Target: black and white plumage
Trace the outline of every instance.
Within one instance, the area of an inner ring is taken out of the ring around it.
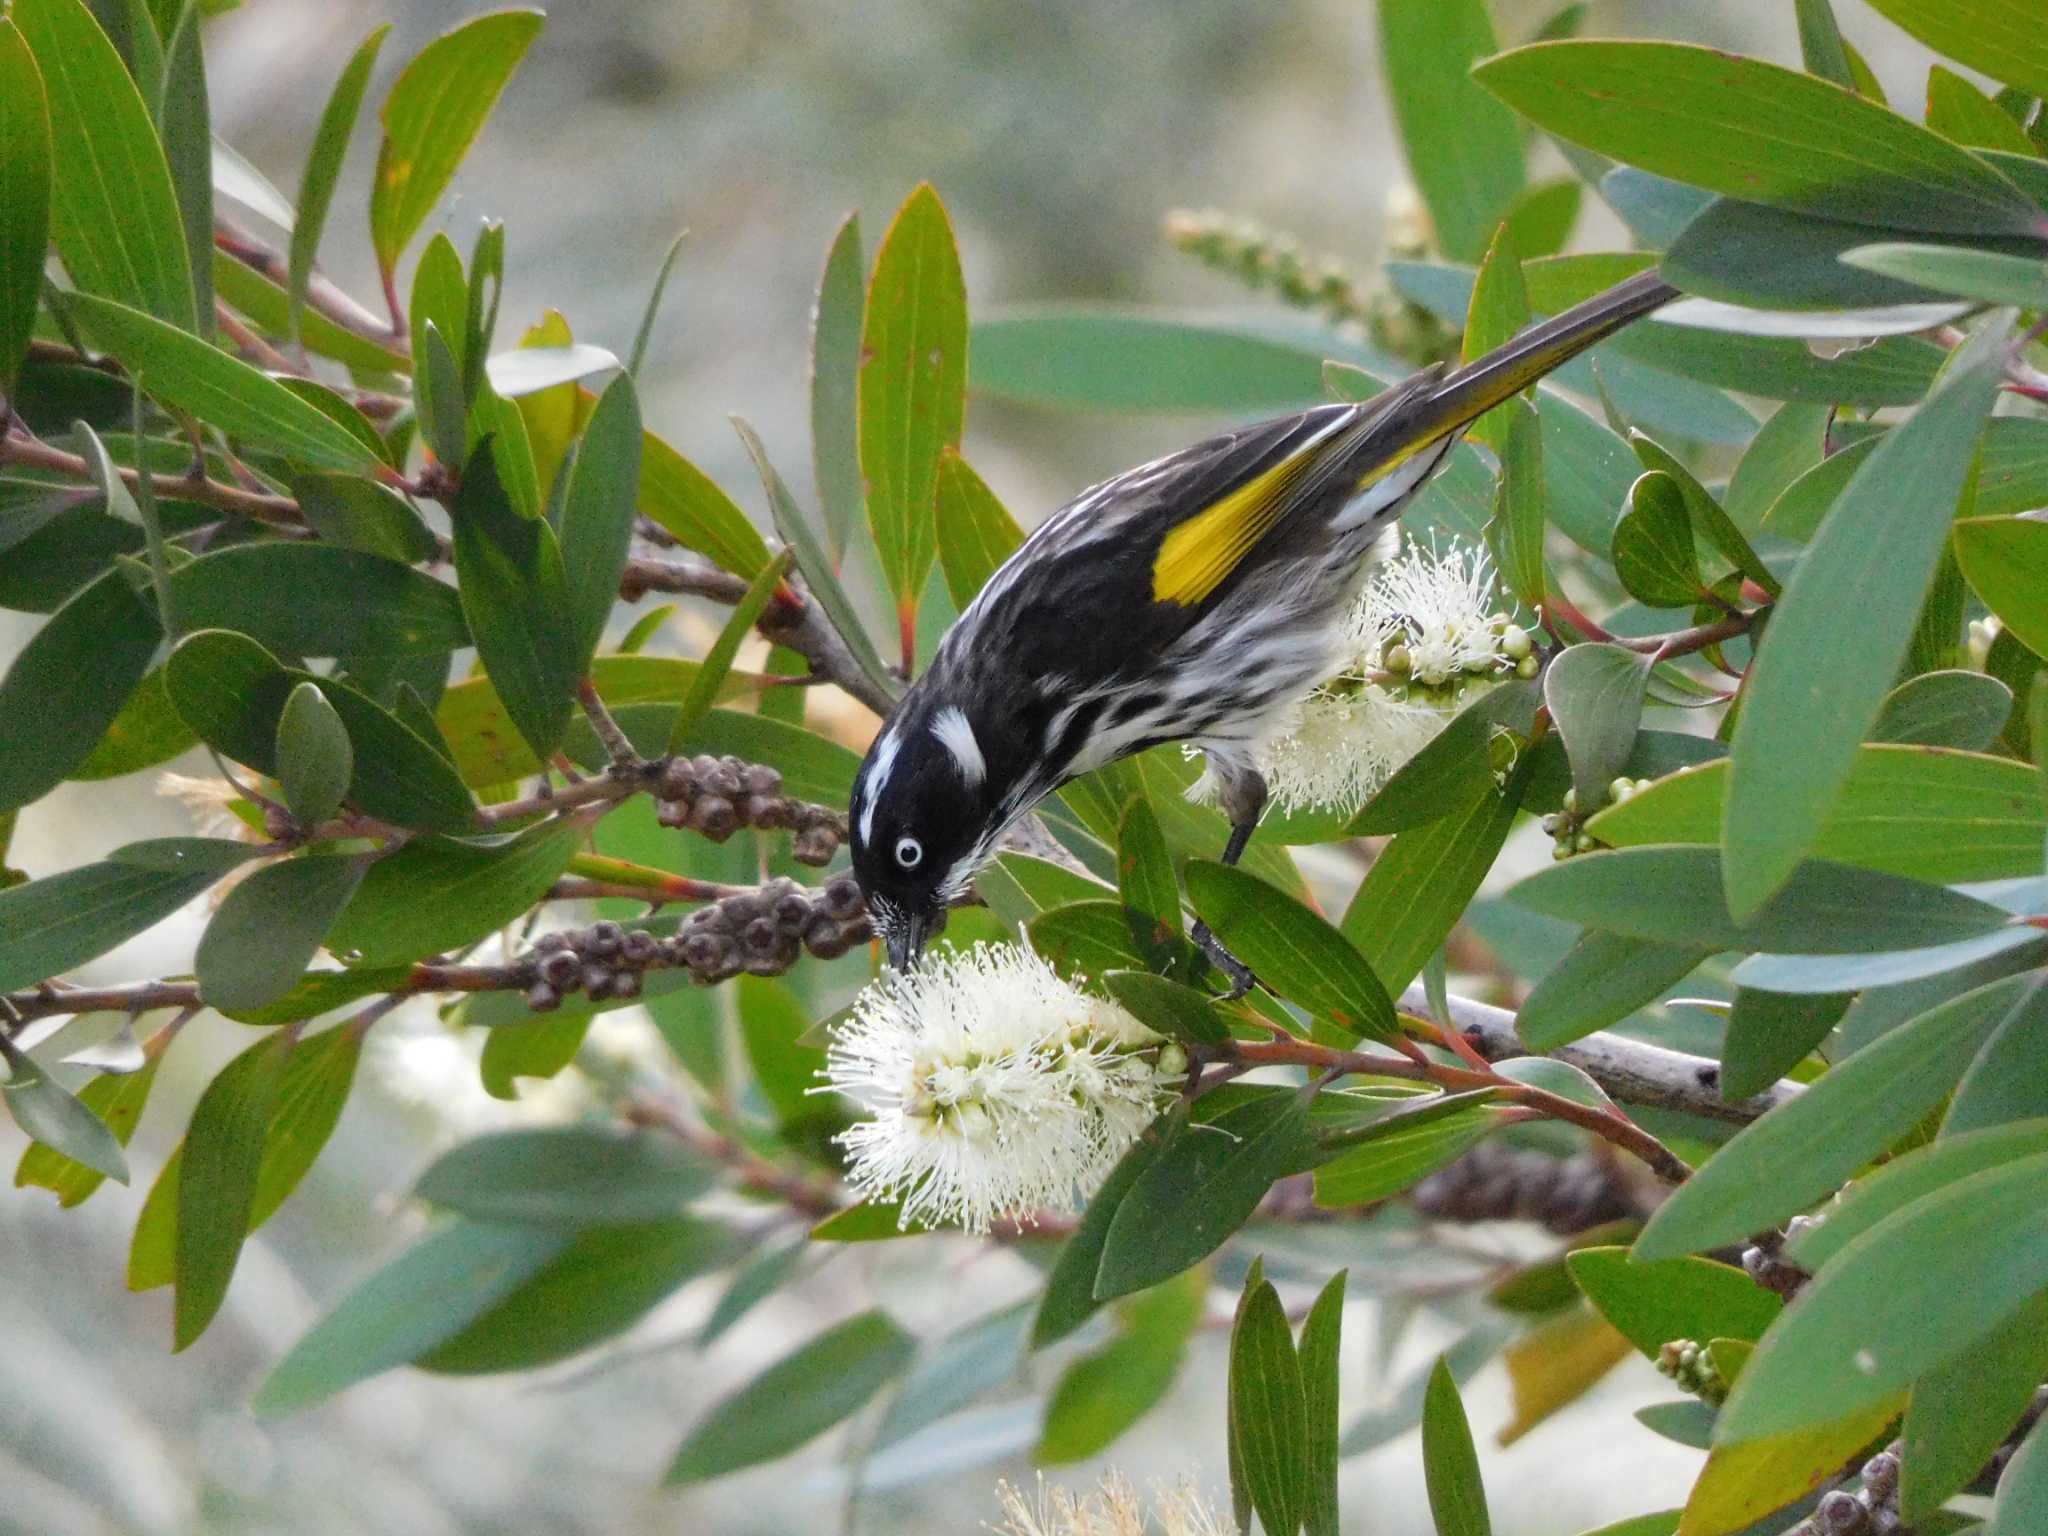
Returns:
[[[1189,741],[1203,748],[1234,831],[1226,859],[1236,858],[1263,808],[1266,790],[1252,762],[1257,748],[1337,665],[1346,616],[1377,543],[1475,417],[1672,294],[1649,276],[1588,301],[1453,374],[1427,369],[1362,404],[1327,405],[1227,432],[1089,488],[1039,526],[962,613],[930,666],[898,703],[862,764],[851,798],[853,867],[895,965],[912,962],[946,906],[962,897],[1010,827],[1063,782],[1163,741]]]

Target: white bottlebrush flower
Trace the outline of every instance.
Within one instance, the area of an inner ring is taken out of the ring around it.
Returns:
[[[1207,1503],[1191,1483],[1169,1490],[1155,1490],[1149,1513],[1127,1479],[1112,1471],[1092,1494],[1078,1495],[1061,1485],[1048,1488],[1041,1473],[1034,1499],[1007,1481],[997,1484],[1004,1519],[997,1536],[1154,1536],[1238,1536],[1234,1522]]]
[[[216,777],[201,778],[167,770],[156,776],[155,791],[158,796],[177,801],[191,818],[195,831],[202,835],[251,842],[261,841],[261,835],[234,812],[233,805],[241,799],[240,792],[224,779]]]
[[[1530,655],[1529,636],[1502,616],[1500,595],[1486,553],[1451,539],[1442,549],[1413,543],[1370,575],[1349,617],[1347,654],[1340,673],[1304,700],[1290,724],[1260,747],[1259,765],[1275,801],[1285,809],[1328,808],[1347,813],[1358,809],[1468,703],[1509,675]]]
[[[1077,1207],[1154,1117],[1185,1068],[1184,1054],[1111,1001],[1082,992],[1025,948],[978,945],[964,952],[930,956],[916,971],[890,973],[863,991],[827,1049],[826,1084],[856,1101],[870,1114],[838,1137],[850,1156],[849,1181],[864,1198],[900,1201],[903,1221],[953,1221],[982,1233],[996,1220]]]

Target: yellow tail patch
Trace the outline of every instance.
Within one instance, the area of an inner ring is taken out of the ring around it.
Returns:
[[[1304,454],[1281,462],[1172,529],[1164,539],[1155,562],[1153,600],[1194,606],[1208,597],[1275,523],[1286,506],[1286,492],[1312,455]]]

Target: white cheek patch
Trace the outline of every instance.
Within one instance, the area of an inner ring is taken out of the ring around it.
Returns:
[[[897,732],[892,728],[883,735],[875,749],[872,765],[864,784],[858,823],[861,840],[864,845],[872,843],[874,816],[896,762],[901,743]]]
[[[970,723],[962,710],[957,707],[947,707],[937,712],[932,721],[932,732],[935,738],[950,754],[968,787],[979,787],[987,778],[987,764]]]

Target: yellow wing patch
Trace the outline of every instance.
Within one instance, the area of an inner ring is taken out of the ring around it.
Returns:
[[[1274,524],[1286,507],[1286,492],[1311,456],[1303,453],[1278,464],[1173,528],[1163,541],[1154,566],[1153,600],[1193,606],[1207,598]]]

